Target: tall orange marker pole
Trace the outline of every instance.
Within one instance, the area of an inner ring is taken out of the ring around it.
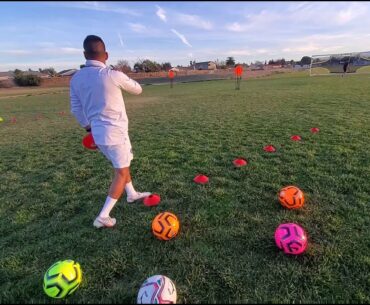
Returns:
[[[240,90],[240,86],[242,74],[243,72],[243,67],[241,65],[237,65],[234,70],[235,78],[236,82],[235,86],[235,90]]]
[[[168,73],[168,76],[170,80],[170,87],[173,88],[173,81],[175,76],[175,72],[172,70],[171,69]]]

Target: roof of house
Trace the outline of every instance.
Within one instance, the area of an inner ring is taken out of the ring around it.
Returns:
[[[68,70],[63,70],[58,73],[59,76],[70,76],[74,74],[79,70],[76,69],[66,69]]]
[[[198,62],[194,63],[197,65],[198,64],[203,64],[216,63],[213,61],[208,61],[204,62]]]

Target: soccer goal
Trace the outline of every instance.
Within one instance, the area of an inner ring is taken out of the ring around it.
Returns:
[[[327,75],[343,75],[343,73],[354,74],[363,74],[370,73],[370,51],[365,52],[358,52],[338,54],[318,55],[313,55],[311,58],[310,72],[310,76]]]

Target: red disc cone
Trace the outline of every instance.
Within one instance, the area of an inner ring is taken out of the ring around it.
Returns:
[[[269,146],[265,146],[264,149],[263,147],[264,151],[269,152],[275,152],[276,150],[276,148],[272,145],[267,145]]]
[[[291,135],[291,140],[296,141],[301,141],[301,137],[298,135],[293,135],[292,137]]]
[[[192,180],[196,183],[200,184],[204,184],[208,183],[209,179],[207,176],[203,175],[199,174],[201,175],[198,175]]]
[[[18,120],[14,117],[13,118],[12,117],[10,121],[12,122],[10,123],[16,123],[17,121]]]
[[[82,143],[82,145],[86,148],[92,150],[96,150],[97,148],[97,147],[94,141],[93,137],[91,133],[89,133],[83,138]]]
[[[313,127],[315,128],[312,128],[310,129],[311,133],[318,133],[319,132],[319,128]]]
[[[157,206],[160,202],[160,196],[157,194],[152,194],[144,198],[143,202],[145,206]]]
[[[240,167],[245,166],[247,165],[247,161],[246,160],[242,158],[237,158],[239,159],[235,159],[233,162],[233,163],[236,167]]]

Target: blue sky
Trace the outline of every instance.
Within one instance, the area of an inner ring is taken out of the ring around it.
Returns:
[[[169,61],[174,65],[186,65],[191,61],[224,60],[231,55],[239,62],[247,62],[280,58],[299,60],[303,55],[323,54],[370,50],[370,2],[200,2],[92,2],[0,2],[0,47],[0,71],[45,67],[51,66],[59,70],[70,68],[78,68],[84,61],[82,53],[82,41],[89,34],[99,35],[103,38],[110,56],[108,64],[114,64],[120,59],[126,59],[132,64],[139,59],[147,58],[161,62]]]

